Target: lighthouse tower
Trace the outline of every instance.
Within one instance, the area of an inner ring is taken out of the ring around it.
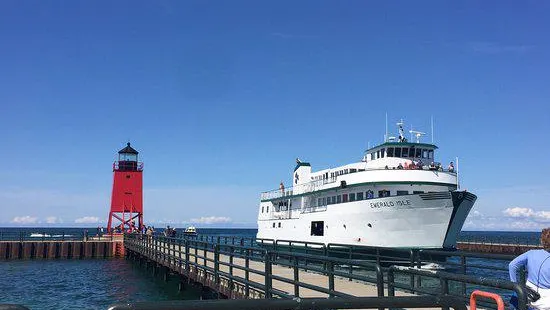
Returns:
[[[118,152],[118,161],[114,162],[113,167],[114,177],[110,209],[107,229],[110,234],[113,228],[120,228],[125,231],[136,228],[140,230],[143,226],[143,208],[142,185],[142,179],[143,163],[138,161],[138,152],[127,143],[127,146]]]

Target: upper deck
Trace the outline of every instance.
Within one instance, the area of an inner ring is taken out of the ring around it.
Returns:
[[[428,166],[398,169],[394,167],[392,168],[350,168],[362,165],[364,167],[365,163],[357,163],[332,169],[322,170],[323,173],[314,177],[308,182],[294,185],[294,186],[287,188],[268,191],[261,194],[261,200],[266,201],[286,197],[290,198],[335,188],[344,186],[349,187],[371,184],[408,184],[431,185],[443,185],[451,188],[456,189],[457,185],[457,175],[455,171],[450,171],[447,169],[432,169]]]

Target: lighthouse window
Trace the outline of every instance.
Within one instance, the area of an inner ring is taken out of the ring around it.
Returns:
[[[394,153],[394,148],[388,148],[387,151],[387,157],[393,157]]]
[[[414,151],[416,152],[415,155],[416,158],[420,158],[422,153],[422,149],[418,149],[418,148]]]
[[[351,193],[350,192],[349,197],[350,202],[351,202],[355,201],[356,196],[355,193]]]
[[[402,152],[402,156],[404,157],[408,157],[409,155],[409,148],[403,148]]]
[[[360,201],[364,199],[364,193],[362,192],[358,192],[357,195],[357,200]]]
[[[401,148],[395,148],[395,157],[401,157]]]

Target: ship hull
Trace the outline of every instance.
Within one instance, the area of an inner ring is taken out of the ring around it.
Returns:
[[[411,248],[432,249],[451,248],[455,246],[457,236],[476,198],[473,194],[466,192],[437,192],[370,199],[309,209],[291,209],[280,214],[276,214],[273,219],[259,220],[257,237],[276,240],[287,240],[336,245],[391,248]]]

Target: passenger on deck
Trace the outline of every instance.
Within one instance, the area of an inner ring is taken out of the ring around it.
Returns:
[[[416,165],[417,167],[417,169],[421,170],[423,165],[422,161],[420,160],[419,160]]]
[[[448,171],[450,172],[454,172],[455,169],[454,168],[453,162],[451,161],[448,167]]]
[[[397,168],[397,169],[401,169],[399,170],[403,169],[403,166],[400,162]]]
[[[435,166],[434,162],[430,162],[432,163],[429,165],[429,170],[436,170],[436,166]]]
[[[517,275],[518,271],[522,268],[525,267],[527,271],[527,279],[526,286],[535,291],[540,295],[539,299],[530,303],[530,308],[539,309],[550,309],[550,229],[546,229],[542,231],[541,242],[544,249],[531,250],[519,256],[510,262],[509,267],[509,275],[512,282],[518,282]]]

